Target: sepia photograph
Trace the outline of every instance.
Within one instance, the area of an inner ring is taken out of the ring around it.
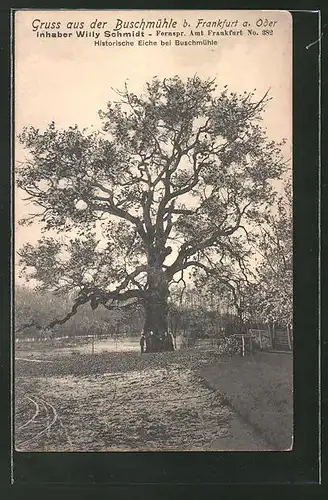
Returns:
[[[289,11],[213,11],[17,10],[14,17],[14,139],[15,226],[14,249],[14,447],[17,452],[178,452],[291,451],[293,447],[293,290],[292,19]]]

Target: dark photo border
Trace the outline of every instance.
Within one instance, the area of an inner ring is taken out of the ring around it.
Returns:
[[[72,492],[72,487],[79,487],[77,495],[81,498],[105,496],[109,493],[116,499],[135,494],[143,498],[191,497],[199,493],[199,498],[207,498],[217,491],[219,485],[235,485],[242,494],[244,485],[272,485],[267,495],[277,496],[276,485],[317,485],[320,479],[319,364],[318,230],[319,156],[319,84],[320,16],[318,11],[299,11],[290,9],[293,19],[293,149],[294,223],[294,444],[291,452],[237,452],[93,453],[11,453],[11,424],[12,420],[11,397],[12,388],[11,371],[11,358],[12,346],[8,333],[11,327],[11,282],[10,261],[12,250],[11,239],[6,236],[12,234],[12,211],[13,197],[11,172],[7,167],[10,163],[12,142],[7,140],[12,118],[11,110],[14,94],[9,95],[11,67],[10,62],[10,9],[1,10],[0,24],[2,69],[7,76],[2,82],[4,99],[1,123],[2,130],[1,139],[3,162],[1,173],[1,200],[3,244],[1,250],[1,275],[2,297],[1,303],[2,333],[0,340],[2,402],[0,416],[1,433],[0,476],[2,485],[12,483],[12,489],[21,496],[37,487],[39,491],[46,485],[56,486],[57,497],[64,487]],[[230,9],[226,2],[209,6],[205,2],[199,7],[189,5],[189,9]],[[158,3],[149,8],[173,8],[167,4],[159,7]],[[116,6],[110,8],[144,8],[136,4],[132,7]],[[251,8],[270,9],[262,4]],[[76,8],[73,4],[64,9]],[[154,486],[162,487],[154,492]],[[95,5],[87,9],[100,8]],[[271,9],[279,9],[275,4]]]

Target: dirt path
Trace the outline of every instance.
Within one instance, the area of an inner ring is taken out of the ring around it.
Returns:
[[[212,451],[269,451],[270,449],[266,443],[245,423],[236,415],[233,415],[229,423],[229,435],[218,439],[215,439],[212,446]]]
[[[99,377],[71,377],[31,378],[28,383],[20,379],[21,391],[34,389],[33,401],[44,403],[57,415],[59,421],[66,432],[66,438],[63,432],[46,432],[49,427],[46,420],[47,415],[39,413],[37,423],[28,414],[20,413],[17,418],[18,436],[19,449],[23,451],[31,450],[66,451],[144,450],[149,451],[216,451],[265,449],[247,427],[243,425],[231,411],[221,403],[215,391],[206,388],[192,372],[187,370],[153,370],[152,374],[131,372],[125,375],[112,373],[104,374]]]
[[[74,451],[124,450],[188,450],[211,449],[213,436],[217,438],[225,435],[229,428],[230,411],[221,406],[214,392],[201,386],[190,370],[166,370],[160,369],[149,372],[108,373],[97,377],[69,377],[31,378],[28,385],[20,379],[21,391],[34,389],[37,395],[35,399],[42,397],[56,408],[62,422],[70,435]],[[55,434],[50,435],[46,443],[47,450],[67,450],[67,441]],[[28,445],[23,449],[36,449],[36,441],[31,435],[21,443]],[[45,444],[44,438],[39,444],[40,450],[44,448]],[[23,425],[24,416],[20,415],[18,424]],[[28,425],[23,429],[28,435]]]
[[[84,358],[73,356],[52,358],[52,363],[28,363],[19,359],[16,368],[16,443],[20,450],[25,451],[239,451],[267,450],[266,445],[252,429],[236,415],[232,408],[227,405],[215,387],[207,384],[199,371],[200,364],[204,362],[205,354],[192,351],[167,355],[140,356],[134,353],[89,356]],[[49,425],[56,414],[55,422]],[[35,417],[37,406],[39,410]]]

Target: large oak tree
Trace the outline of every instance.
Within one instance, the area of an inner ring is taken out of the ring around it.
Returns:
[[[54,319],[50,326],[63,323],[76,313],[80,305],[90,302],[93,309],[101,305],[108,308],[138,303],[144,308],[146,336],[152,330],[157,336],[167,329],[168,300],[171,285],[184,278],[183,273],[195,269],[202,273],[213,274],[229,286],[231,277],[238,268],[242,269],[248,256],[247,233],[252,225],[260,224],[274,197],[272,180],[280,178],[284,168],[281,144],[268,139],[261,118],[269,100],[268,94],[256,101],[254,92],[229,93],[227,86],[219,90],[215,82],[195,76],[184,81],[177,77],[161,80],[156,77],[146,85],[143,93],[138,96],[130,92],[127,86],[118,93],[118,102],[109,102],[105,111],[99,111],[103,125],[102,130],[90,133],[75,126],[59,131],[52,122],[44,132],[32,127],[25,128],[18,138],[28,151],[27,159],[17,170],[17,183],[37,209],[20,223],[31,224],[38,218],[45,232],[72,234],[68,239],[43,236],[35,247],[27,243],[20,251],[22,265],[29,277],[37,280],[44,289],[75,292],[74,305],[65,317]]]

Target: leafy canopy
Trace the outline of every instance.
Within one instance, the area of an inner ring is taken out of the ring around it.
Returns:
[[[28,194],[28,199],[38,207],[35,213],[20,222],[27,225],[39,219],[45,232],[50,230],[70,235],[70,241],[44,236],[35,247],[27,243],[20,252],[24,273],[37,280],[43,289],[76,291],[77,299],[70,314],[74,314],[80,304],[90,301],[93,308],[100,304],[110,308],[115,301],[146,301],[158,277],[168,288],[189,267],[229,278],[229,272],[244,263],[250,253],[245,243],[250,226],[263,222],[263,216],[275,197],[271,180],[280,178],[284,168],[281,144],[268,139],[262,123],[262,115],[269,100],[268,93],[256,101],[254,92],[229,93],[227,86],[219,90],[214,80],[204,80],[196,76],[183,81],[177,76],[163,80],[154,77],[138,97],[126,87],[118,93],[119,102],[109,102],[105,110],[99,112],[103,125],[102,130],[90,133],[75,126],[59,131],[52,122],[43,133],[32,126],[24,129],[18,138],[29,152],[28,159],[17,171],[17,185]]]

